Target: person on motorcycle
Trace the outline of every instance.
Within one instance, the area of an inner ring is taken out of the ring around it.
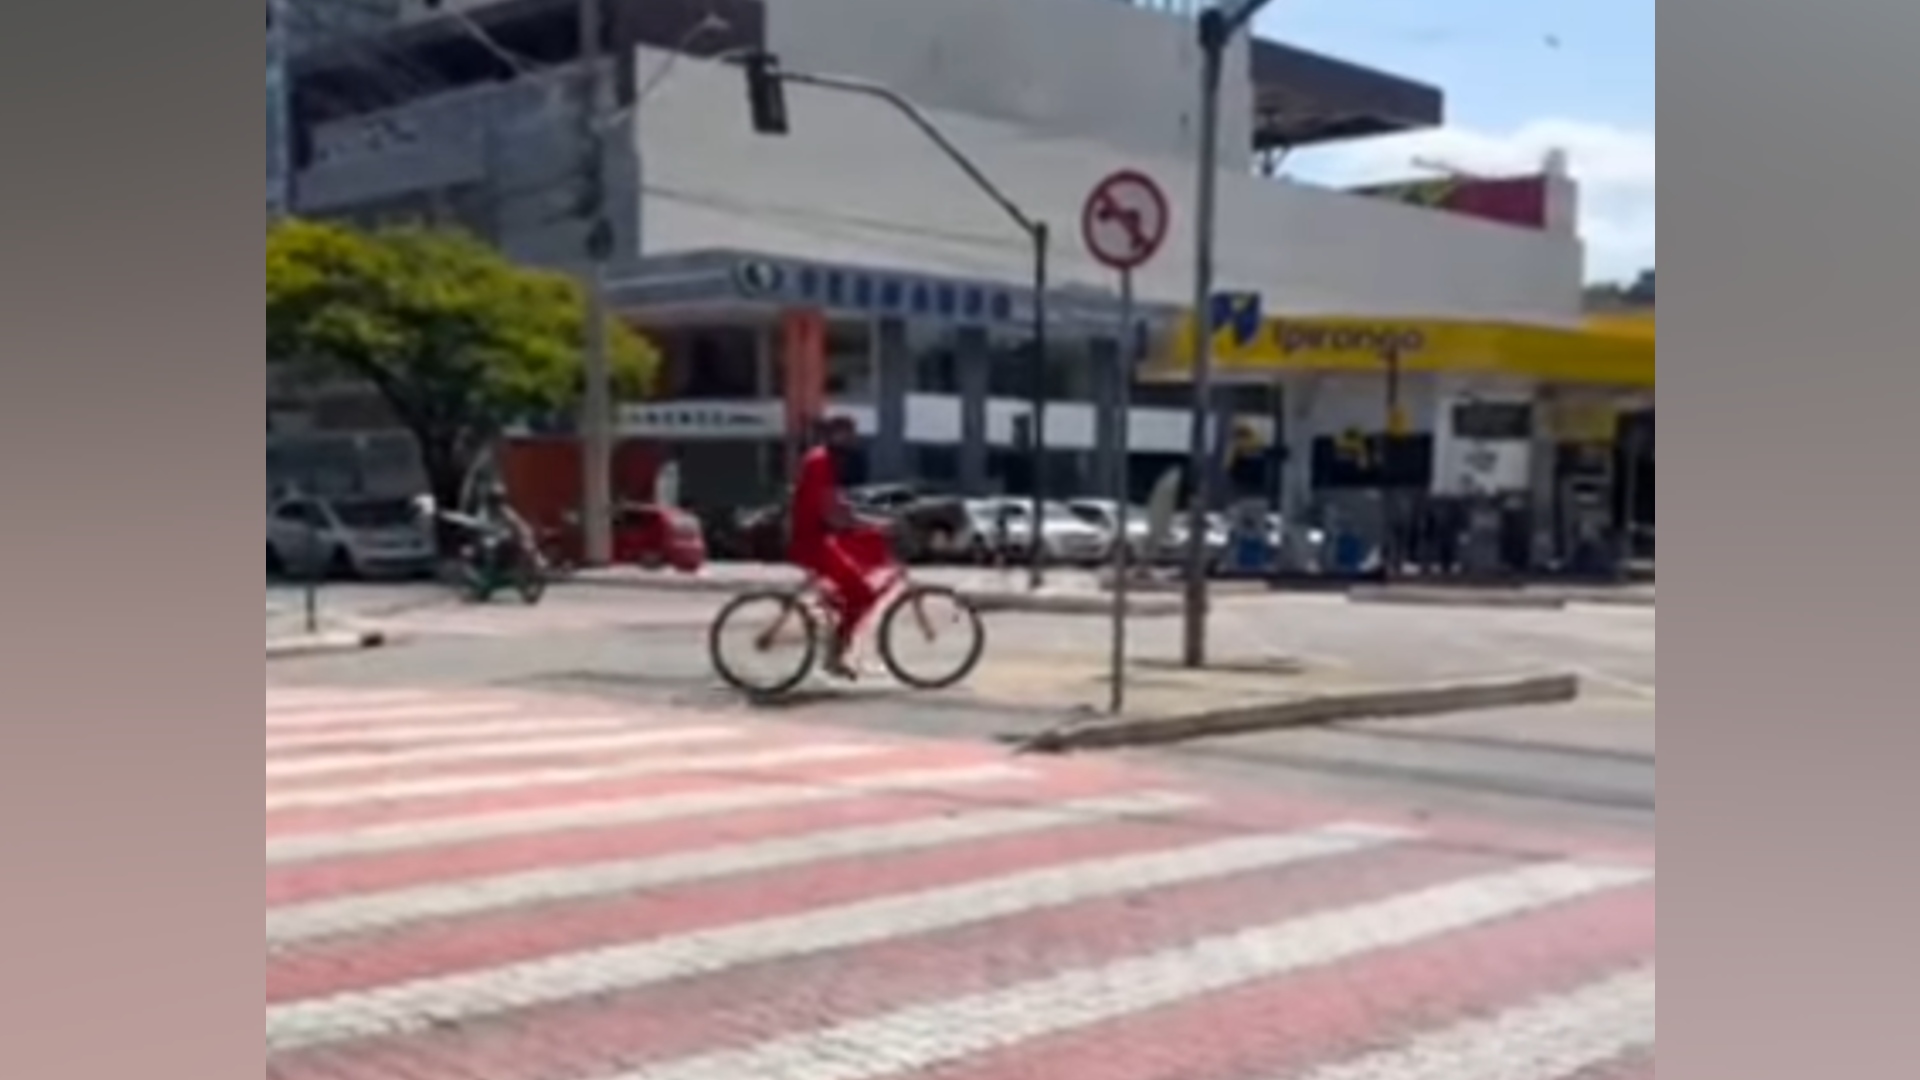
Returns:
[[[474,516],[481,526],[510,539],[519,550],[526,553],[537,551],[538,547],[533,529],[513,508],[504,487],[496,482],[482,488]]]
[[[851,678],[853,674],[847,662],[853,635],[879,599],[861,560],[853,556],[844,542],[845,535],[862,524],[841,496],[841,478],[858,431],[849,419],[837,417],[822,422],[814,445],[801,459],[789,509],[789,562],[826,582],[836,621],[835,634],[823,668],[838,677]]]

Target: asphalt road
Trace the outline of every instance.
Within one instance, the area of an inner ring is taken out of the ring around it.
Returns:
[[[1382,667],[1420,676],[1504,674],[1550,667],[1580,673],[1587,692],[1579,703],[1226,739],[1121,755],[1236,788],[1364,802],[1431,818],[1489,818],[1651,838],[1655,824],[1655,619],[1652,609],[1581,607],[1552,611],[1354,605],[1335,597],[1263,596],[1221,600],[1210,626],[1216,650],[1292,655],[1319,663]],[[275,663],[276,678],[349,686],[481,687],[561,690],[629,703],[669,704],[723,712],[745,707],[715,686],[706,663],[704,630],[720,600],[714,596],[582,587],[559,587],[536,609],[504,601],[480,609],[457,603],[428,585],[329,586],[318,608],[329,621],[377,625],[405,636],[404,644],[374,653]],[[878,688],[816,696],[789,710],[793,720],[869,731],[982,740],[1032,723],[1016,710],[965,706]],[[1007,615],[992,620],[992,648],[1006,652],[1081,641],[1098,650],[1109,632],[1103,620]],[[1178,621],[1142,620],[1131,634],[1135,655],[1177,656]],[[269,590],[269,624],[295,625],[301,602],[299,589]]]

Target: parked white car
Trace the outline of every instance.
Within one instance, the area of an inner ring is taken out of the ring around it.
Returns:
[[[1205,548],[1207,565],[1216,569],[1223,565],[1231,545],[1231,531],[1225,516],[1211,512],[1207,517],[1207,533],[1203,541]],[[1184,565],[1189,548],[1187,515],[1183,512],[1173,517],[1167,538],[1157,554],[1158,560],[1164,563]]]
[[[266,534],[268,573],[300,576],[397,577],[429,572],[435,563],[436,548],[428,523],[421,519],[415,499],[385,497],[313,498],[295,495],[269,507]]]
[[[1101,531],[1107,539],[1110,554],[1112,540],[1119,530],[1121,503],[1108,499],[1074,499],[1067,504],[1069,510],[1083,521]],[[1126,511],[1126,532],[1129,548],[1129,559],[1136,562],[1147,561],[1150,557],[1150,526],[1148,509],[1140,506],[1127,506]]]
[[[1001,558],[1012,561],[1028,557],[1034,542],[1031,501],[1013,496],[969,501],[966,505],[969,535],[966,541],[970,554],[983,561]],[[1063,565],[1093,565],[1104,561],[1110,548],[1111,534],[1083,520],[1064,504],[1047,503],[1044,510],[1039,536],[1047,562]]]

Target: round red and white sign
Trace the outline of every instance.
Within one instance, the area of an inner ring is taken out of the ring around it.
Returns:
[[[1095,186],[1084,204],[1081,224],[1084,242],[1090,254],[1102,264],[1119,271],[1131,271],[1151,260],[1165,241],[1170,223],[1169,203],[1160,187],[1144,174],[1131,170],[1123,170],[1110,175]]]

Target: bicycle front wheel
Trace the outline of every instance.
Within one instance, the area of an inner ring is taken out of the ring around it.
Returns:
[[[710,659],[718,676],[733,688],[754,697],[779,697],[793,692],[809,677],[818,659],[820,647],[819,623],[811,609],[792,592],[768,591],[745,594],[734,599],[721,609],[709,630]]]
[[[934,691],[950,688],[968,677],[982,659],[986,642],[984,624],[975,607],[956,590],[939,586],[910,585],[888,607],[881,620],[878,636],[879,654],[890,674],[901,683],[917,690]]]

